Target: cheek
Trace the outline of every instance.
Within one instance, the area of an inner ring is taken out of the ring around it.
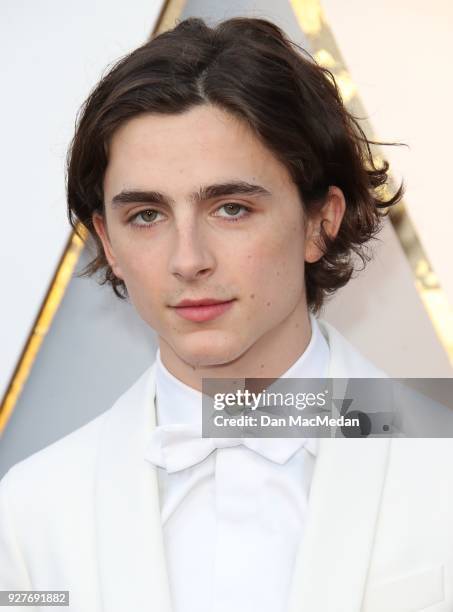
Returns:
[[[267,237],[260,240],[251,241],[251,247],[245,265],[253,271],[253,275],[267,280],[265,285],[281,282],[283,285],[298,278],[303,283],[304,261],[304,246],[303,229],[299,223],[295,222],[283,230],[270,232]]]
[[[129,294],[133,302],[141,301],[141,296],[147,296],[148,302],[154,296],[159,295],[162,282],[163,270],[163,266],[159,264],[158,254],[154,248],[150,248],[150,245],[144,246],[143,241],[137,240],[133,241],[125,241],[117,243],[115,252],[120,269]],[[155,290],[150,292],[150,287]]]

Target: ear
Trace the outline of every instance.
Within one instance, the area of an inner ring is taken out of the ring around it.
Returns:
[[[317,214],[307,220],[307,224],[305,234],[305,261],[309,263],[313,263],[319,260],[324,254],[324,246],[322,242],[320,230],[322,226],[327,234],[330,238],[335,238],[338,232],[345,212],[346,206],[345,198],[341,189],[335,186],[330,186],[323,206]]]
[[[115,276],[123,280],[121,270],[117,262],[111,245],[105,218],[104,216],[98,213],[93,213],[92,218],[93,225],[98,236],[101,241],[104,250],[105,256]]]

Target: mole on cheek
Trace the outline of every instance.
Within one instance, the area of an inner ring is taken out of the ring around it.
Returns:
[[[270,306],[271,304],[271,302],[267,302],[267,304],[265,305]]]
[[[250,293],[250,298],[253,299],[254,299],[255,295],[253,292],[251,295]]]

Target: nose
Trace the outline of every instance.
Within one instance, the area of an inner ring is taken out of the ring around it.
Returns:
[[[175,237],[169,263],[170,273],[181,280],[190,281],[196,280],[200,278],[208,277],[214,269],[215,265],[214,255],[209,247],[207,237],[203,235],[202,229],[195,223],[191,223],[181,227],[175,227]]]

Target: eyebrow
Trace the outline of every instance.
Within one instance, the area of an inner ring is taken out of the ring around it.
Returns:
[[[242,181],[230,181],[232,182],[219,183],[201,187],[198,191],[190,195],[190,200],[195,203],[220,197],[236,195],[264,196],[268,197],[272,195],[271,192],[264,188],[263,186]],[[157,191],[147,190],[124,190],[117,194],[112,199],[112,208],[118,208],[133,203],[162,204],[172,205],[176,202],[170,197]]]

